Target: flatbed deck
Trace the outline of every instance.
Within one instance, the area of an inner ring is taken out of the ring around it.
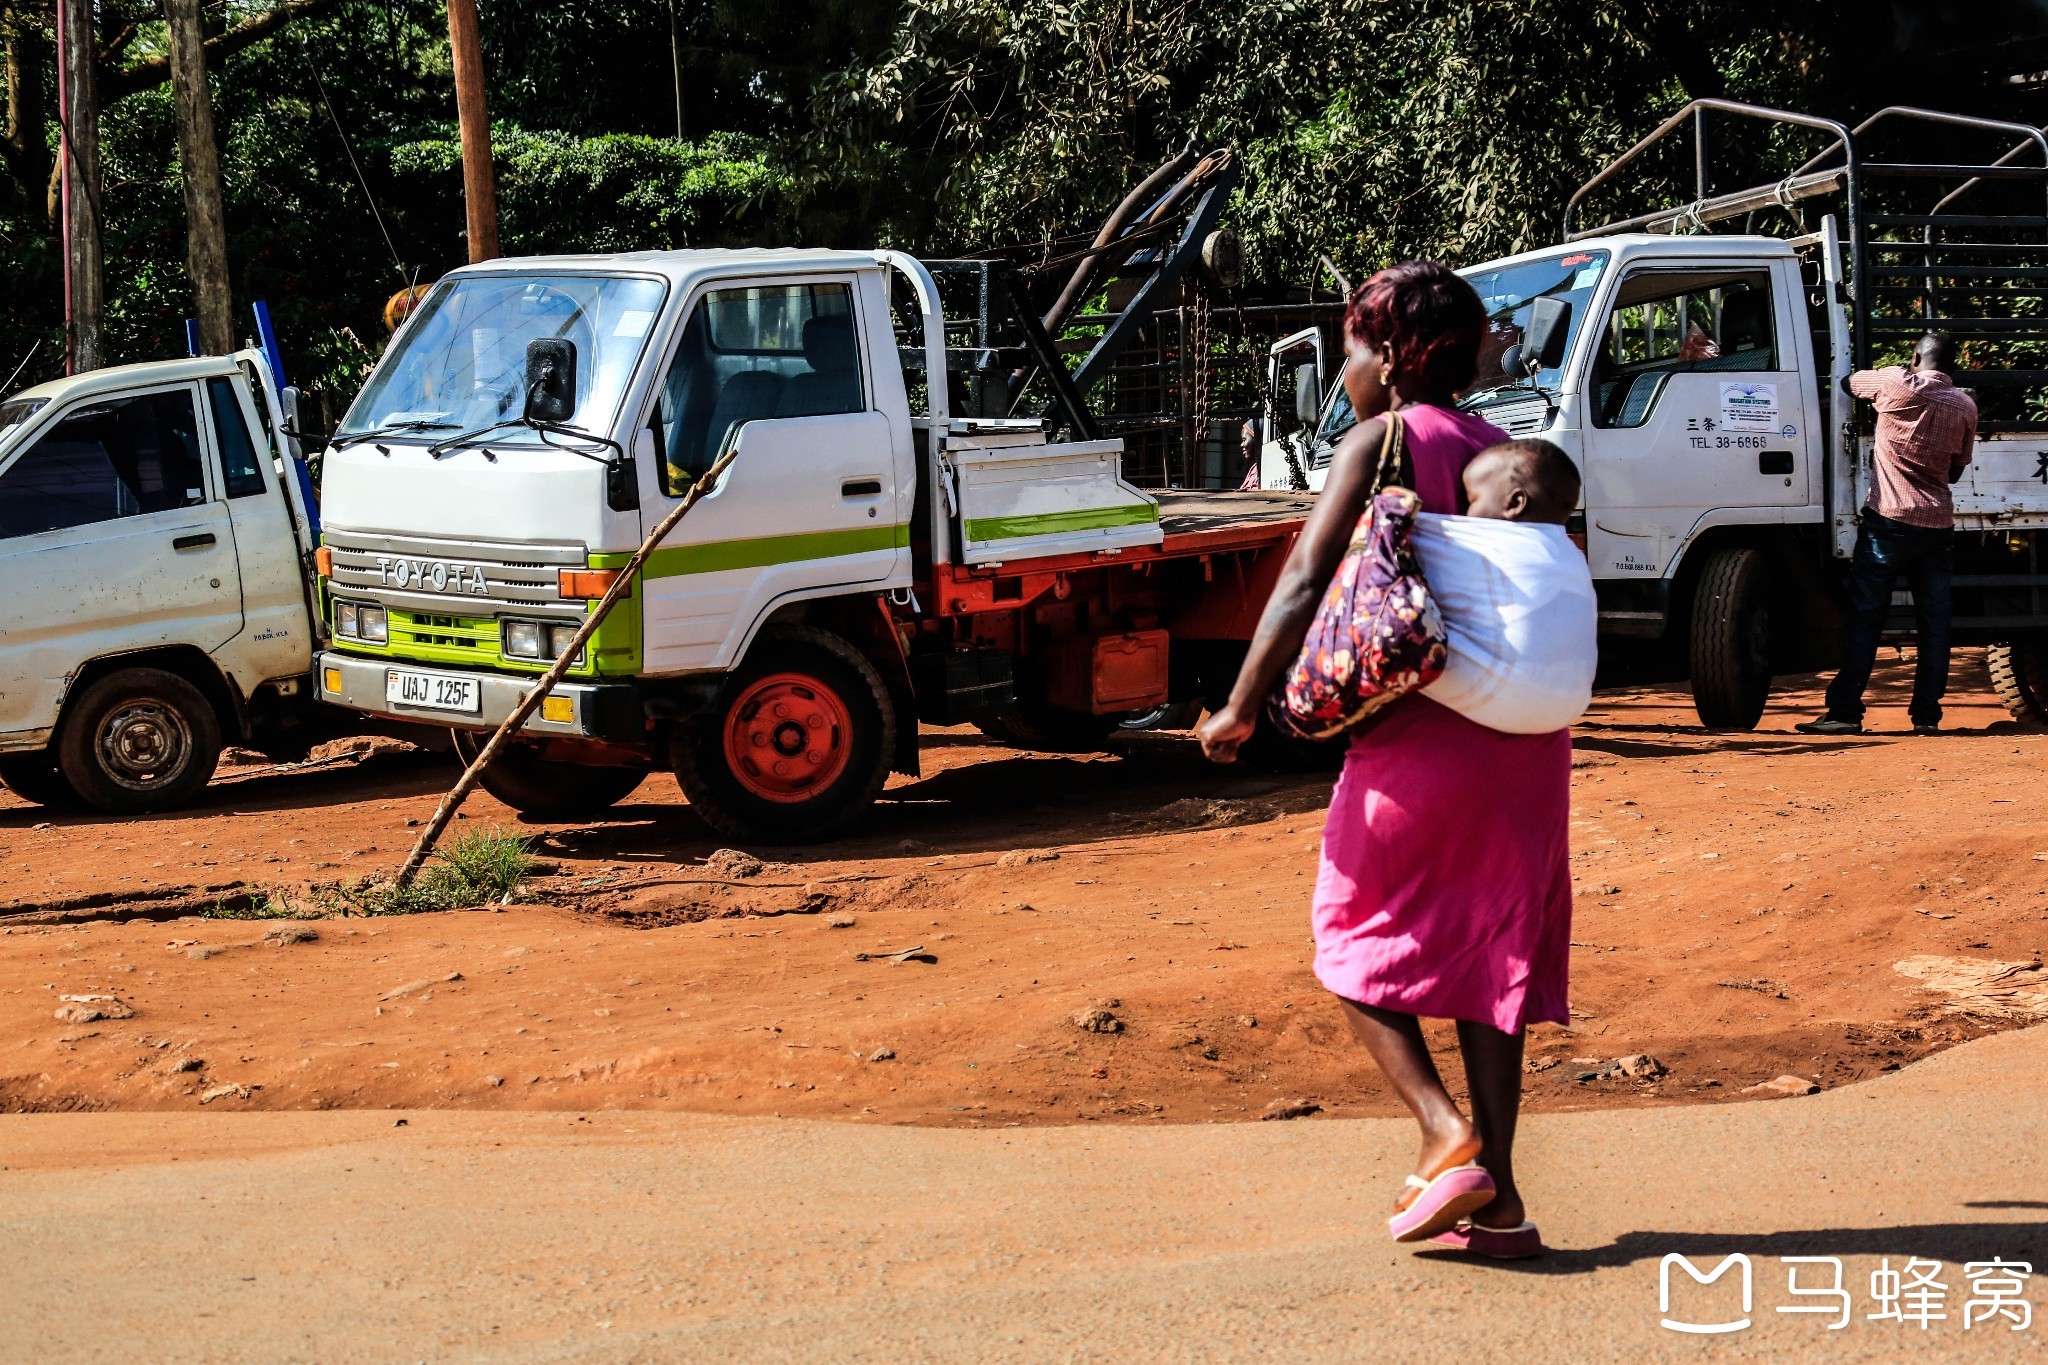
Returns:
[[[1170,540],[1176,536],[1198,534],[1251,526],[1305,520],[1314,506],[1316,495],[1308,492],[1148,490],[1159,502],[1161,532]]]

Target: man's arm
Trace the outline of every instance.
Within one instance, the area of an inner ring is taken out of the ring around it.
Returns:
[[[1897,372],[1898,366],[1889,369],[1856,371],[1844,377],[1842,382],[1844,390],[1851,396],[1868,400],[1877,398]]]
[[[1973,419],[1971,426],[1963,433],[1961,447],[1952,457],[1948,478],[1950,485],[1959,482],[1965,469],[1972,460],[1974,448],[1975,434]]]

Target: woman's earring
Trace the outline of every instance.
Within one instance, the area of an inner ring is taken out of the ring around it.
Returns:
[[[1391,367],[1383,364],[1380,374],[1380,382],[1383,387],[1389,386],[1391,382]]]

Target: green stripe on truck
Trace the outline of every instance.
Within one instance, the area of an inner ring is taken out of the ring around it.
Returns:
[[[970,519],[965,524],[966,538],[972,542],[983,542],[1157,523],[1158,508],[1150,502],[1112,507],[984,519]]]
[[[759,567],[863,553],[902,549],[910,545],[908,525],[880,525],[853,529],[665,547],[650,555],[643,569],[643,577],[658,578]]]

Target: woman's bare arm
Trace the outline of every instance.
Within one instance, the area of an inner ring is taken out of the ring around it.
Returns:
[[[1363,511],[1384,438],[1386,418],[1375,418],[1359,423],[1338,443],[1326,484],[1288,558],[1260,620],[1228,702],[1199,728],[1206,755],[1222,763],[1233,760],[1240,744],[1251,734],[1258,710],[1283,671],[1298,653],[1322,596],[1334,576]]]

